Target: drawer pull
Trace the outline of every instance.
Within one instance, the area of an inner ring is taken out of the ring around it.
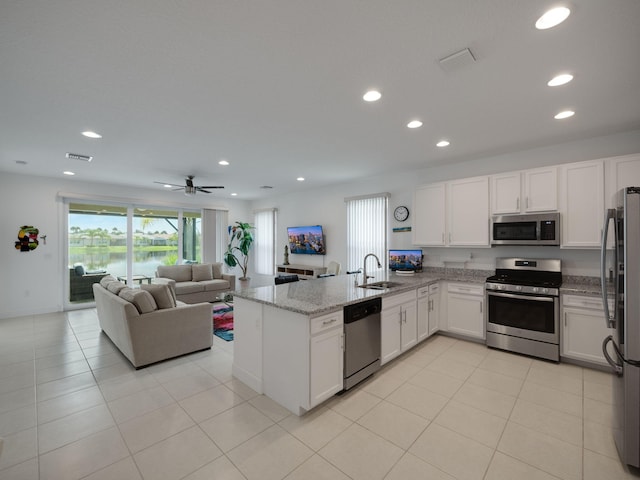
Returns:
[[[323,321],[322,324],[324,326],[329,325],[337,321],[334,317],[333,319]]]

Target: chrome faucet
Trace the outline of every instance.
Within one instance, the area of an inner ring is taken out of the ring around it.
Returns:
[[[382,267],[381,263],[379,259],[375,254],[371,253],[370,253],[366,255],[365,256],[363,262],[363,284],[365,284],[368,282],[368,278],[373,278],[373,276],[368,276],[367,273],[367,261],[368,257],[372,256],[376,259],[378,268]]]

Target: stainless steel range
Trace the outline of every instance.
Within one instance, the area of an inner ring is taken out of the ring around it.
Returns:
[[[487,304],[486,327],[486,344],[491,347],[525,354],[558,362],[560,357],[559,340],[559,289],[562,282],[561,259],[497,258],[496,263],[496,275],[487,278],[485,287]]]

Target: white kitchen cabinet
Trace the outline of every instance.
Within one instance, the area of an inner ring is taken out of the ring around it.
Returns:
[[[605,196],[605,205],[609,208],[615,207],[614,196],[619,189],[632,186],[640,186],[640,154],[633,154],[605,159],[605,177],[606,181]]]
[[[449,332],[459,334],[469,337],[485,339],[484,318],[484,291],[482,285],[474,285],[463,283],[450,282],[447,286],[447,328]]]
[[[418,336],[417,341],[419,342],[427,338],[437,332],[439,328],[440,296],[440,288],[438,282],[433,284],[419,288],[417,292],[418,297],[417,304],[417,322]]]
[[[489,246],[489,196],[488,177],[475,177],[450,182],[447,184],[448,192],[447,198],[448,214],[448,233],[447,238],[449,246]]]
[[[446,229],[445,221],[446,217],[445,211],[446,195],[445,196],[446,188],[444,182],[439,184],[427,185],[419,187],[414,191],[413,202],[413,213],[414,223],[412,229],[413,245],[438,246],[444,246]]]
[[[562,235],[561,236],[561,246],[567,248],[599,248],[601,243],[603,214],[604,214],[604,168],[602,160],[595,160],[561,165],[559,171],[561,185],[560,206]]]
[[[312,320],[312,334],[310,342],[310,407],[314,407],[343,389],[344,339],[342,317],[342,311],[331,314]],[[314,330],[313,325],[319,323],[320,327]]]
[[[613,329],[606,328],[602,299],[595,297],[572,295],[562,295],[562,341],[561,356],[601,365],[608,365],[602,353],[602,342],[608,336],[613,334]],[[610,308],[614,306],[610,303]]]
[[[382,298],[381,325],[381,365],[386,363],[417,344],[418,326],[417,327],[418,316],[417,312],[416,291],[413,291],[399,294],[388,297]]]
[[[545,167],[526,171],[510,172],[491,176],[491,214],[511,214],[528,213],[557,210],[557,167]]]

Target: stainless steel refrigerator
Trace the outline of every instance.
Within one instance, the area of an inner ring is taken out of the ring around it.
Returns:
[[[640,467],[640,187],[628,187],[619,191],[616,197],[616,208],[607,211],[604,225],[601,252],[601,279],[605,318],[608,327],[614,329],[613,334],[603,340],[603,353],[616,374],[613,391],[614,407],[614,438],[621,460],[626,464]],[[612,281],[607,289],[607,243],[610,235],[614,236],[614,246],[611,253],[613,256]],[[614,307],[610,311],[607,299],[614,294]]]

